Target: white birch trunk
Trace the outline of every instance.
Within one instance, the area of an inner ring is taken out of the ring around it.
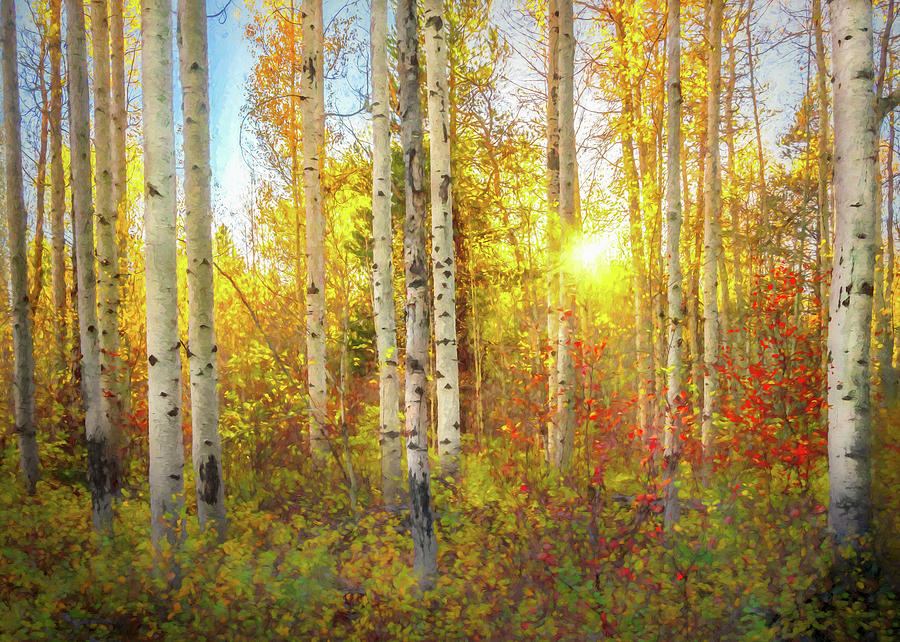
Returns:
[[[399,42],[399,79],[401,126],[405,188],[404,263],[406,287],[406,371],[405,390],[408,476],[412,536],[414,547],[414,570],[422,590],[434,587],[437,571],[437,548],[431,501],[427,432],[428,428],[426,367],[429,341],[428,260],[426,250],[426,203],[422,119],[419,95],[419,70],[417,8],[415,0],[399,0],[397,11],[397,30]]]
[[[704,483],[708,482],[714,448],[715,430],[714,421],[719,409],[719,381],[717,369],[719,348],[718,274],[718,266],[721,254],[721,236],[720,223],[722,204],[719,141],[720,117],[722,25],[723,0],[712,0],[709,33],[709,69],[708,74],[710,87],[707,106],[708,113],[706,183],[704,193],[704,240],[703,289],[704,327],[704,390],[701,432]]]
[[[86,39],[83,4],[74,0],[67,0],[68,26],[66,42],[68,67],[71,169],[77,293],[81,353],[82,396],[85,415],[85,426],[88,445],[88,479],[92,495],[92,515],[95,528],[101,531],[109,531],[113,520],[111,478],[113,465],[109,458],[109,429],[103,413],[100,362],[100,350],[94,246],[94,220],[92,202],[89,95]]]
[[[94,175],[96,191],[96,237],[100,346],[101,402],[105,425],[106,440],[98,440],[94,447],[105,449],[103,457],[108,458],[110,479],[106,480],[112,492],[118,492],[121,463],[122,430],[121,423],[120,384],[121,361],[119,357],[120,339],[118,324],[119,288],[118,252],[116,234],[116,209],[112,196],[112,148],[109,82],[109,32],[106,0],[91,0],[91,27],[94,73],[94,141],[96,165]]]
[[[168,0],[142,0],[142,67],[144,134],[144,189],[148,380],[148,393],[152,540],[159,547],[165,540],[174,545],[181,539],[181,516],[184,506],[183,483],[184,458],[181,423],[181,362],[177,312],[176,201],[173,96],[173,42],[171,6]]]
[[[893,359],[896,336],[894,325],[893,290],[895,257],[894,244],[894,175],[893,168],[895,136],[894,123],[894,116],[893,111],[889,117],[889,128],[887,166],[887,220],[886,225],[887,237],[885,241],[885,275],[884,296],[886,303],[884,312],[886,337],[883,338],[884,352],[881,358],[881,365],[884,370],[882,380],[886,402],[891,403],[896,401],[898,390],[898,373],[894,365]]]
[[[112,153],[112,200],[116,212],[117,268],[120,274],[129,272],[127,251],[131,224],[129,213],[126,148],[127,105],[125,69],[124,0],[110,0],[110,40]],[[117,382],[119,386],[119,408],[123,421],[131,412],[130,370],[123,368]],[[127,437],[122,429],[119,455],[121,458],[127,446]],[[128,349],[127,344],[120,347],[119,354],[126,356]],[[120,357],[120,362],[125,362],[127,357]],[[122,293],[122,283],[120,279],[118,284]]]
[[[110,114],[112,135],[112,198],[117,214],[116,220],[120,265],[124,258],[128,227],[127,212],[127,181],[126,138],[127,118],[124,39],[124,0],[109,0],[109,33],[110,41],[111,97]],[[127,402],[123,398],[123,405],[128,406]]]
[[[62,130],[61,22],[61,0],[51,0],[49,34],[50,84],[49,133],[51,150],[50,169],[52,190],[51,195],[51,270],[52,293],[55,314],[58,367],[56,368],[61,381],[66,363],[66,338],[67,334],[66,317],[65,240],[65,225],[64,220],[66,209],[65,199],[66,187],[63,165]]]
[[[645,443],[650,435],[652,412],[650,389],[653,382],[651,335],[651,320],[649,306],[647,268],[644,258],[644,237],[642,228],[639,179],[634,159],[634,135],[636,118],[633,100],[633,86],[627,74],[625,57],[620,60],[619,75],[622,98],[622,115],[625,122],[621,134],[623,171],[628,199],[629,229],[633,286],[634,343],[636,355],[637,377],[637,423]],[[617,31],[617,39],[624,52],[627,46],[624,20]]]
[[[178,36],[184,131],[184,167],[185,230],[187,239],[187,274],[189,325],[188,359],[191,391],[192,455],[200,526],[214,528],[221,539],[226,535],[226,517],[221,445],[218,425],[219,415],[218,384],[214,314],[213,258],[211,233],[209,100],[206,13],[206,3],[202,0],[178,0]]]
[[[574,125],[574,54],[575,48],[573,10],[572,0],[559,0],[559,104],[559,213],[561,229],[561,248],[571,247],[575,239],[575,191],[577,167],[575,152]],[[549,441],[550,462],[558,469],[565,469],[571,465],[574,448],[574,431],[575,377],[572,345],[574,330],[574,309],[575,305],[571,266],[560,266],[559,305],[560,311],[557,356],[557,415]]]
[[[3,382],[0,388],[0,401],[3,409],[1,417],[3,421],[9,421],[14,410],[13,369],[13,343],[11,333],[12,328],[7,324],[0,326],[0,376]],[[0,216],[0,314],[5,320],[10,318],[9,282],[8,245],[7,222],[6,217]],[[0,211],[7,212],[5,156],[4,152],[5,128],[0,122]]]
[[[828,332],[829,369],[828,374],[829,435],[828,442],[830,492],[829,523],[839,543],[859,544],[856,537],[868,533],[871,516],[870,484],[871,476],[870,333],[874,287],[875,192],[877,148],[876,118],[874,109],[872,15],[872,4],[864,0],[833,0],[831,6],[834,76],[834,156],[835,230],[834,263],[829,304],[830,316]]]
[[[820,300],[821,319],[824,325],[828,315],[828,291],[826,277],[829,256],[831,251],[830,243],[829,224],[830,217],[829,210],[830,200],[828,194],[830,147],[829,138],[828,95],[826,85],[827,71],[826,67],[823,30],[823,19],[821,0],[813,0],[812,6],[815,42],[817,111],[819,118],[819,125],[817,135],[817,199],[818,211],[817,228],[819,237],[816,250],[818,274],[820,281],[817,288]]]
[[[681,407],[687,405],[682,393],[683,373],[682,350],[683,339],[682,334],[683,319],[682,304],[682,276],[680,260],[680,239],[682,220],[681,193],[680,187],[681,109],[682,100],[680,80],[681,63],[680,30],[680,0],[669,0],[667,46],[667,137],[666,184],[667,229],[666,248],[668,276],[667,292],[668,298],[668,334],[666,416],[664,463],[664,477],[669,480],[665,487],[665,506],[664,521],[667,528],[678,522],[680,510],[676,481],[678,464],[680,456],[680,435],[683,415]]]
[[[425,41],[427,61],[428,113],[431,132],[430,140],[432,231],[432,254],[434,282],[434,321],[437,403],[437,436],[441,474],[452,476],[458,474],[460,462],[460,419],[459,374],[456,332],[455,264],[452,215],[452,190],[449,129],[449,98],[447,80],[447,58],[443,10],[443,0],[425,0]]]
[[[323,151],[320,113],[324,109],[320,105],[323,80],[321,18],[321,0],[302,0],[303,42],[302,107],[303,143],[303,177],[306,218],[307,300],[306,333],[309,395],[310,403],[310,442],[313,455],[324,456],[328,451],[328,440],[325,432],[327,415],[326,354],[324,223],[322,212],[320,178],[320,155]]]
[[[394,306],[393,232],[391,216],[391,163],[389,86],[387,40],[387,0],[372,0],[371,7],[373,168],[372,210],[373,214],[373,280],[376,335],[379,369],[379,389],[380,407],[379,438],[381,449],[381,484],[384,501],[389,505],[400,504],[402,475],[402,447],[399,418],[399,391],[397,342]]]
[[[21,468],[29,494],[33,494],[41,474],[36,439],[34,388],[34,366],[32,336],[31,306],[28,295],[26,217],[23,189],[18,76],[15,4],[13,0],[2,0],[2,62],[4,130],[9,256],[10,265],[14,358],[15,430],[18,438]]]
[[[551,409],[555,410],[557,399],[557,355],[559,328],[558,302],[559,298],[559,279],[558,275],[560,255],[559,220],[559,122],[558,118],[559,54],[559,14],[557,0],[549,0],[548,10],[547,95],[547,256],[548,293],[547,298],[547,333],[549,349],[548,402]],[[547,425],[548,434],[545,455],[549,462],[549,436],[554,430],[555,416]]]

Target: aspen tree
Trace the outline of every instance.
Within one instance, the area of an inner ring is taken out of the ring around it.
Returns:
[[[50,81],[49,129],[51,155],[50,163],[51,185],[51,272],[52,294],[55,314],[58,370],[61,376],[66,364],[66,292],[65,269],[65,226],[64,219],[66,210],[65,197],[66,188],[63,165],[62,128],[61,22],[61,0],[50,0],[50,19],[48,37],[49,41]]]
[[[4,127],[4,142],[9,254],[11,285],[10,291],[12,312],[14,359],[15,426],[20,452],[20,464],[29,494],[33,494],[40,476],[40,467],[36,437],[34,387],[34,369],[31,310],[28,293],[26,222],[26,213],[23,192],[22,161],[18,76],[18,61],[15,6],[14,0],[2,0],[0,35],[2,40],[2,63]]]
[[[701,433],[704,462],[703,470],[704,482],[707,483],[713,454],[715,434],[714,421],[719,409],[719,383],[717,370],[719,346],[718,269],[721,252],[721,236],[720,223],[722,204],[719,143],[722,28],[723,0],[711,0],[711,8],[709,32],[709,81],[707,143],[707,163],[705,171],[704,208],[704,262],[703,266],[704,352],[704,390]]]
[[[90,120],[87,53],[83,3],[73,0],[67,0],[67,24],[66,45],[68,69],[69,118],[74,244],[81,361],[82,398],[85,415],[85,430],[88,443],[88,480],[92,495],[92,516],[95,529],[108,532],[112,524],[112,463],[109,458],[109,426],[103,413],[100,365],[94,244],[94,214],[92,204],[91,164],[90,151]]]
[[[875,226],[875,291],[873,317],[875,370],[879,383],[879,387],[886,402],[892,403],[896,399],[897,383],[897,373],[893,367],[892,359],[893,345],[891,326],[892,325],[890,303],[893,289],[888,290],[884,271],[892,271],[892,264],[886,265],[884,247],[882,243],[882,182],[880,172],[880,154],[876,158],[876,167],[879,171],[875,184],[876,221]],[[889,64],[890,35],[894,19],[894,0],[890,0],[887,9],[887,18],[882,34],[877,78],[875,84],[876,106],[876,128],[879,133],[878,144],[880,149],[880,133],[889,110],[893,112],[893,107],[884,104],[890,99],[884,97],[885,87],[890,95],[890,80],[886,81]],[[889,147],[886,172],[889,185],[888,193],[892,196],[891,164],[893,160],[893,149]],[[892,212],[892,203],[888,202],[888,209]],[[891,227],[889,222],[887,229],[890,237]]]
[[[734,18],[733,25],[728,30],[728,45],[727,80],[724,112],[725,116],[724,131],[727,154],[727,169],[726,180],[730,186],[736,186],[737,162],[737,154],[735,139],[736,124],[735,119],[737,111],[735,96],[735,91],[738,79],[737,66],[737,58],[738,48],[736,44],[737,35],[740,28],[741,16],[739,12]],[[732,269],[735,297],[728,328],[735,329],[741,328],[744,322],[745,310],[743,287],[743,272],[739,209],[736,196],[732,194],[729,199],[728,208],[730,214]],[[741,358],[740,344],[734,339],[730,345],[736,358]],[[727,285],[723,277],[723,289],[727,291]],[[725,263],[723,250],[722,258]]]
[[[706,105],[701,99],[697,107],[701,128],[698,134],[697,176],[695,205],[692,225],[688,225],[689,240],[693,246],[689,254],[693,257],[690,263],[688,275],[688,290],[686,306],[686,324],[691,362],[690,370],[692,386],[695,390],[694,407],[695,415],[701,416],[703,404],[703,363],[702,326],[700,318],[700,279],[701,247],[703,220],[703,197],[704,183],[703,176],[706,159],[707,150],[705,130],[707,125]]]
[[[290,45],[288,87],[290,95],[288,101],[288,112],[289,126],[288,143],[291,166],[290,179],[291,198],[295,238],[294,251],[294,272],[297,303],[298,307],[305,301],[306,279],[303,267],[303,241],[301,211],[301,198],[302,186],[300,153],[297,148],[300,136],[297,118],[297,101],[299,100],[297,84],[298,69],[296,28],[297,24],[296,0],[291,0],[287,20],[288,37]],[[304,360],[308,359],[304,347]]]
[[[577,167],[574,134],[574,54],[575,48],[573,6],[572,0],[560,0],[558,4],[559,16],[559,142],[559,213],[561,229],[561,247],[572,247],[575,239],[575,191]],[[574,330],[574,290],[569,266],[562,266],[559,273],[560,311],[558,349],[557,354],[557,415],[549,441],[550,462],[557,468],[562,469],[570,466],[574,449],[574,431],[575,377],[572,345]]]
[[[619,62],[619,77],[622,100],[622,124],[620,132],[622,152],[622,163],[628,201],[629,238],[631,255],[633,298],[634,336],[637,371],[637,423],[645,438],[650,434],[653,412],[650,390],[653,381],[650,312],[647,288],[648,281],[647,274],[648,269],[644,259],[644,240],[641,218],[641,193],[638,169],[635,163],[635,148],[634,135],[636,118],[632,83],[628,76],[626,55],[627,45],[626,18],[620,15],[616,22],[616,35],[623,57]]]
[[[8,324],[0,324],[0,376],[4,382],[0,391],[0,399],[3,403],[4,412],[3,417],[8,420],[10,411],[14,411],[13,371],[14,367],[13,344],[11,333],[11,329]],[[0,216],[0,313],[3,319],[9,319],[11,310],[9,296],[9,273],[7,221],[6,217]],[[0,211],[7,211],[5,176],[4,133],[5,128],[0,122]]]
[[[110,484],[114,492],[118,491],[121,464],[122,422],[119,384],[121,368],[120,349],[120,337],[118,325],[119,287],[118,252],[116,233],[117,212],[112,190],[112,134],[110,114],[109,52],[109,32],[106,0],[91,0],[91,27],[94,73],[94,136],[96,165],[94,175],[96,194],[96,246],[98,270],[97,277],[98,287],[101,394],[101,404],[108,432],[105,457],[110,461]]]
[[[321,0],[302,0],[303,40],[302,106],[303,144],[303,180],[306,217],[307,300],[306,329],[309,398],[310,402],[310,441],[312,452],[320,457],[328,451],[328,442],[325,434],[326,414],[326,324],[324,229],[321,199],[320,168],[324,132],[320,131],[324,124],[320,118],[323,79],[321,18],[322,8]]]
[[[817,288],[820,301],[821,316],[823,327],[827,319],[827,284],[826,275],[830,253],[830,200],[828,194],[830,150],[829,136],[828,95],[826,84],[827,75],[823,31],[823,14],[820,0],[813,0],[812,13],[815,43],[816,79],[816,99],[819,125],[817,133],[817,200],[818,212],[817,225],[818,241],[816,251],[818,284]]]
[[[405,390],[408,476],[412,539],[414,544],[414,570],[422,590],[434,587],[437,571],[437,547],[431,501],[427,432],[428,427],[426,365],[428,357],[429,306],[427,293],[428,279],[428,262],[426,250],[426,204],[422,120],[420,101],[417,8],[416,0],[399,0],[397,10],[397,31],[399,42],[399,106],[400,110],[406,209],[404,229],[404,261],[406,288],[406,369]]]
[[[559,123],[558,119],[559,57],[559,13],[557,0],[549,0],[548,10],[547,95],[547,183],[546,187],[547,201],[547,258],[548,268],[547,331],[549,351],[548,400],[551,408],[555,410],[557,395],[557,376],[556,369],[559,327],[559,278],[558,274],[560,257],[559,220]],[[548,436],[554,431],[554,418],[547,426]],[[549,438],[545,453],[549,461]]]
[[[664,476],[669,480],[665,487],[665,507],[664,520],[667,528],[678,522],[680,510],[676,483],[678,462],[680,455],[680,435],[682,420],[682,406],[686,404],[682,394],[683,365],[682,360],[682,275],[680,261],[680,239],[682,220],[681,193],[679,180],[681,137],[681,93],[680,0],[669,0],[668,12],[667,57],[667,138],[666,183],[667,233],[666,246],[668,277],[667,291],[668,299],[668,333],[666,419],[664,466]]]
[[[185,230],[187,239],[187,274],[189,325],[188,357],[191,391],[192,454],[200,525],[214,527],[221,538],[225,536],[226,518],[221,446],[219,430],[218,373],[216,359],[217,347],[215,330],[212,240],[211,235],[209,96],[206,14],[206,3],[202,0],[178,0],[178,37],[184,130],[184,167]]]
[[[373,170],[372,210],[373,214],[373,277],[376,335],[379,369],[379,395],[380,405],[379,438],[381,449],[381,484],[384,500],[388,504],[399,504],[402,475],[402,446],[399,419],[399,392],[397,343],[394,304],[393,233],[391,215],[391,164],[389,87],[387,41],[387,0],[372,0],[371,11]]]
[[[122,275],[128,271],[127,262],[127,241],[129,237],[130,220],[128,213],[129,200],[128,195],[126,146],[127,106],[125,69],[124,0],[109,0],[110,63],[111,73],[111,108],[112,200],[116,214],[117,261],[118,285],[122,288]],[[122,370],[117,380],[119,398],[119,411],[124,419],[131,411],[131,394],[128,388],[129,370]],[[124,432],[120,431],[119,457],[121,458],[126,446]],[[119,352],[123,353],[127,347],[123,345]],[[120,357],[119,362],[123,361],[124,357]]]
[[[124,242],[127,237],[127,174],[126,141],[127,115],[125,70],[124,33],[124,0],[109,0],[109,27],[111,87],[110,120],[112,129],[111,140],[112,170],[112,199],[116,212],[117,235],[119,242],[118,260],[120,265],[124,259]],[[127,406],[127,400],[123,398],[121,402]]]
[[[171,6],[168,0],[142,0],[142,65],[144,136],[144,191],[148,377],[149,465],[152,538],[157,548],[165,540],[174,545],[180,540],[181,518],[184,506],[183,483],[184,455],[182,442],[181,363],[177,308],[175,144],[174,139],[172,33]]]
[[[456,333],[455,263],[452,212],[452,189],[449,130],[449,98],[447,82],[447,58],[443,9],[443,0],[425,0],[425,35],[428,93],[428,114],[431,133],[430,149],[432,230],[432,251],[434,294],[435,377],[437,404],[437,439],[441,474],[452,476],[458,474],[460,451],[460,421],[459,372]]]
[[[33,275],[31,281],[31,289],[28,299],[34,307],[40,299],[44,283],[43,266],[45,208],[47,185],[46,177],[47,171],[47,157],[49,114],[49,99],[46,81],[47,35],[49,27],[41,17],[37,21],[42,34],[39,47],[39,58],[35,69],[37,81],[34,93],[40,96],[39,101],[40,122],[34,183],[35,189],[35,233],[32,254]]]
[[[889,129],[887,167],[887,218],[886,227],[887,233],[885,253],[886,257],[884,295],[886,302],[886,329],[888,336],[884,339],[885,351],[882,363],[891,367],[892,373],[891,383],[893,384],[892,388],[885,391],[889,401],[894,401],[897,395],[898,375],[894,361],[895,345],[897,338],[894,319],[893,292],[895,259],[894,240],[894,174],[893,170],[895,135],[894,113],[889,114]]]
[[[858,546],[858,537],[869,531],[872,510],[870,497],[871,471],[870,333],[874,287],[875,189],[877,148],[871,3],[865,0],[831,0],[831,15],[833,46],[835,239],[833,271],[829,303],[830,317],[828,332],[828,382],[829,525],[834,530],[837,542]]]

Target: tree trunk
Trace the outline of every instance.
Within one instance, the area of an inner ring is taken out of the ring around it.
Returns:
[[[13,425],[15,408],[14,397],[14,364],[12,330],[9,323],[0,324],[0,402],[2,410],[0,416],[0,421],[4,421],[9,425]],[[9,274],[7,221],[6,217],[0,217],[0,314],[2,319],[9,319],[11,311],[9,296],[9,287],[10,281]],[[0,211],[7,211],[6,174],[4,153],[0,153],[0,188]],[[3,132],[5,127],[0,122],[0,146],[6,138]]]
[[[304,98],[302,106],[303,144],[303,178],[306,219],[307,299],[306,332],[309,395],[310,401],[310,441],[312,452],[317,456],[324,456],[329,450],[326,428],[327,415],[326,360],[326,317],[324,235],[324,219],[322,214],[320,172],[320,156],[323,152],[321,141],[319,112],[320,86],[323,81],[321,18],[322,8],[321,0],[302,0],[303,26],[303,59],[302,92]]]
[[[122,458],[121,396],[120,375],[122,362],[119,356],[120,338],[118,323],[119,289],[118,252],[116,233],[117,211],[112,192],[112,127],[110,117],[109,52],[109,36],[106,0],[91,0],[91,26],[94,72],[94,121],[96,208],[97,273],[100,341],[101,403],[109,438],[104,442],[98,442],[96,447],[105,449],[110,465],[108,482],[113,492],[118,492]]]
[[[34,274],[29,299],[33,309],[37,307],[43,287],[43,259],[47,157],[47,151],[49,116],[49,99],[45,79],[46,39],[42,37],[40,59],[37,70],[38,80],[38,90],[40,94],[40,104],[41,120],[35,184],[36,194],[35,199],[36,207],[35,230],[33,257]]]
[[[15,411],[13,383],[13,344],[10,323],[0,324],[0,405],[0,421],[6,421],[9,426],[15,422],[12,413]],[[7,221],[6,217],[0,217],[0,314],[0,318],[9,319],[11,310],[9,296],[9,274]],[[0,211],[7,212],[6,170],[4,149],[5,133],[4,123],[0,122]]]
[[[559,13],[557,0],[549,0],[548,13],[547,92],[547,229],[547,332],[549,352],[548,387],[548,398],[551,414],[555,414],[555,408],[558,392],[556,371],[559,327],[559,315],[558,311],[559,291],[560,232],[559,227],[559,71]],[[547,425],[548,434],[554,430],[555,415]],[[546,444],[545,453],[549,461],[549,443]]]
[[[731,237],[732,273],[735,297],[729,316],[730,329],[736,330],[741,328],[744,320],[745,306],[743,287],[743,273],[740,231],[740,214],[737,199],[737,158],[735,142],[736,118],[735,93],[737,82],[737,61],[736,30],[741,19],[739,14],[736,19],[735,31],[730,31],[727,71],[728,83],[726,87],[725,112],[725,138],[728,160],[726,181],[732,188],[732,195],[727,205],[730,213]],[[738,342],[730,343],[736,358],[740,357]]]
[[[84,19],[84,4],[75,0],[67,0],[66,6],[68,16],[66,41],[68,73],[69,119],[74,242],[73,262],[76,273],[75,283],[79,325],[81,358],[81,388],[85,419],[85,430],[88,443],[88,480],[92,495],[92,517],[95,529],[107,533],[112,525],[112,463],[109,459],[109,430],[102,411],[95,264],[91,172],[89,95],[86,38]]]
[[[218,423],[219,415],[217,356],[214,314],[213,254],[211,233],[209,100],[206,13],[204,0],[178,0],[178,36],[184,131],[184,168],[185,229],[187,240],[187,276],[189,324],[188,354],[191,391],[192,453],[200,525],[213,527],[221,538],[225,537],[226,515],[222,463],[222,453]]]
[[[125,257],[126,243],[128,236],[128,227],[127,207],[128,209],[126,138],[127,116],[124,38],[124,0],[109,0],[110,69],[111,73],[110,107],[111,131],[112,177],[112,201],[116,210],[116,233],[118,241],[118,257],[120,268]],[[123,407],[128,405],[126,400],[122,399]],[[127,395],[127,391],[122,390],[123,397]]]
[[[171,6],[167,0],[142,0],[142,65],[145,181],[144,188],[147,316],[148,396],[152,540],[159,547],[164,539],[173,546],[181,540],[181,518],[184,505],[183,482],[184,456],[182,441],[181,372],[177,287],[175,161],[173,99],[173,79]]]
[[[696,193],[695,214],[690,231],[693,242],[693,251],[689,253],[693,255],[688,278],[689,286],[687,305],[687,325],[691,356],[691,382],[695,392],[695,414],[699,416],[702,412],[703,400],[702,368],[703,350],[701,338],[702,326],[699,308],[700,304],[699,294],[702,226],[703,218],[704,186],[703,174],[706,163],[707,146],[705,140],[706,116],[706,106],[701,104],[703,128],[698,141],[699,148]]]
[[[897,373],[893,366],[893,318],[892,311],[893,289],[893,249],[892,245],[893,209],[893,151],[894,138],[892,109],[889,127],[889,135],[886,165],[887,191],[887,236],[884,247],[881,241],[881,182],[877,184],[876,235],[876,289],[875,310],[877,349],[875,357],[880,385],[880,389],[885,401],[892,404],[897,398]],[[882,42],[881,69],[875,91],[881,95],[888,64],[887,52],[889,45],[885,36]],[[888,6],[889,13],[893,16],[893,1]],[[891,94],[891,81],[888,79],[887,94]],[[879,133],[884,119],[882,115],[878,123]],[[890,33],[891,20],[885,27],[887,33]]]
[[[868,533],[871,518],[870,479],[871,417],[870,392],[870,332],[874,286],[874,199],[876,174],[877,136],[873,83],[872,4],[863,0],[833,0],[831,6],[834,75],[835,251],[829,308],[831,313],[828,333],[829,367],[828,380],[829,427],[828,446],[830,494],[829,522],[839,544],[860,545],[857,537]]]
[[[412,540],[414,544],[414,570],[422,590],[432,589],[436,580],[437,568],[437,546],[432,513],[427,435],[428,423],[425,367],[428,357],[429,303],[427,299],[426,208],[422,119],[419,95],[419,70],[417,9],[415,0],[400,0],[397,9],[397,31],[399,43],[399,75],[401,130],[405,184],[404,262],[406,287],[406,380],[405,387],[407,450]]]
[[[443,0],[425,0],[425,41],[427,61],[428,113],[431,132],[430,143],[432,229],[432,254],[434,281],[435,380],[437,391],[437,439],[441,474],[455,476],[459,470],[460,446],[459,372],[456,335],[455,288],[456,269],[454,253],[449,127],[449,99],[447,83],[447,59],[443,10]]]
[[[894,116],[893,111],[889,117],[889,139],[887,163],[887,190],[888,195],[887,204],[887,236],[885,240],[886,248],[885,280],[884,293],[886,304],[885,314],[887,318],[886,327],[888,336],[883,339],[886,347],[883,365],[890,368],[890,385],[886,387],[885,392],[888,401],[893,402],[897,397],[898,378],[896,369],[893,362],[893,357],[895,350],[896,336],[894,319],[893,290],[895,258],[894,243],[894,183],[893,162],[895,137],[894,124]]]
[[[126,130],[127,126],[127,90],[125,73],[124,0],[110,0],[110,36],[111,98],[112,200],[116,215],[115,231],[117,242],[117,273],[121,275],[130,271],[127,262],[127,252],[130,227],[127,170]],[[131,371],[122,369],[119,373],[118,383],[119,407],[121,422],[119,453],[120,460],[124,455],[127,438],[124,432],[125,419],[131,412],[131,394],[129,386]],[[124,343],[119,350],[120,355],[127,353],[129,347]],[[127,356],[119,356],[120,367],[124,368]],[[123,285],[120,275],[117,284],[120,289],[120,304]]]
[[[633,285],[633,306],[636,358],[638,382],[637,389],[638,425],[645,439],[649,436],[652,417],[652,403],[649,391],[653,381],[651,360],[652,350],[650,343],[651,332],[647,285],[647,270],[644,258],[644,245],[641,219],[640,190],[639,180],[634,158],[634,142],[635,118],[631,84],[622,60],[620,71],[623,125],[622,132],[623,169],[629,203],[629,223]],[[624,22],[617,24],[617,38],[624,50],[626,38]]]
[[[49,118],[51,193],[51,277],[54,309],[55,313],[58,371],[61,382],[67,359],[66,350],[67,325],[66,308],[65,250],[65,196],[66,188],[63,165],[62,128],[61,28],[61,0],[50,0],[49,56],[50,60],[50,99]]]
[[[752,0],[749,1],[747,12],[747,17],[745,27],[747,39],[747,55],[751,101],[757,150],[757,169],[758,191],[760,217],[759,226],[766,227],[770,225],[767,207],[767,191],[765,179],[765,158],[761,134],[761,123],[758,106],[755,77],[755,67],[753,45],[751,29]],[[759,250],[761,254],[768,252],[766,263],[767,274],[771,275],[774,269],[774,253],[779,244],[777,243],[768,247],[763,246]]]
[[[712,0],[709,33],[710,46],[708,75],[710,87],[707,108],[707,161],[705,173],[704,216],[703,304],[704,312],[704,393],[701,432],[704,462],[703,475],[706,483],[710,471],[714,447],[714,420],[719,408],[719,381],[717,368],[719,348],[718,267],[721,251],[720,219],[721,215],[721,187],[719,141],[721,78],[721,56],[723,0]]]
[[[664,521],[667,528],[678,522],[680,510],[676,481],[678,461],[680,457],[680,438],[684,401],[681,393],[683,372],[682,355],[682,278],[680,260],[680,238],[682,219],[680,182],[679,184],[681,134],[680,130],[682,101],[680,79],[681,64],[680,29],[680,0],[669,0],[667,46],[667,132],[666,187],[667,233],[666,246],[668,277],[667,289],[668,303],[668,335],[665,452],[664,456],[665,466],[664,477],[670,481],[665,486],[665,506]]]
[[[397,342],[394,303],[393,233],[391,213],[391,160],[389,84],[387,42],[387,0],[372,0],[371,16],[373,166],[373,187],[372,200],[374,248],[373,253],[373,278],[376,338],[379,368],[380,431],[379,438],[381,449],[381,484],[384,502],[390,505],[397,505],[401,502],[402,460],[399,415],[399,391]]]
[[[18,437],[21,467],[29,494],[34,494],[40,471],[36,437],[31,306],[28,295],[26,223],[26,213],[23,194],[22,161],[18,77],[18,59],[14,0],[2,0],[2,61],[5,158],[9,253],[10,264],[15,380],[15,430]]]
[[[819,126],[817,134],[817,194],[818,216],[817,220],[818,242],[816,251],[818,284],[817,291],[820,302],[821,321],[823,329],[828,318],[828,281],[827,272],[830,267],[828,259],[831,253],[829,226],[829,199],[828,194],[830,153],[829,140],[828,95],[826,84],[827,71],[825,57],[821,0],[813,0],[813,18],[816,54],[816,91]]]
[[[576,237],[575,202],[575,192],[577,169],[574,124],[574,56],[575,48],[573,6],[572,0],[560,0],[558,4],[559,14],[559,55],[558,59],[559,83],[559,191],[560,247],[572,247]],[[557,351],[557,415],[549,441],[549,451],[551,464],[560,470],[571,466],[574,448],[575,398],[575,374],[573,352],[575,298],[571,265],[561,265],[559,272],[559,339]]]
[[[296,48],[296,14],[295,0],[291,0],[289,8],[290,12],[287,21],[288,36],[291,44],[289,65],[290,69],[288,86],[290,95],[288,101],[289,135],[288,135],[291,166],[291,180],[290,189],[291,193],[294,229],[294,283],[298,308],[304,305],[306,300],[306,277],[304,269],[303,238],[304,223],[301,214],[302,207],[301,198],[303,181],[298,143],[301,136],[297,121],[297,82],[298,68]],[[305,342],[302,348],[304,366],[309,367]]]

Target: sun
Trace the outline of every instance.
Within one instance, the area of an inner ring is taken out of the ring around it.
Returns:
[[[593,271],[600,266],[609,262],[614,254],[615,250],[613,244],[615,239],[605,236],[592,236],[583,238],[573,249],[573,257],[579,269],[583,271]]]

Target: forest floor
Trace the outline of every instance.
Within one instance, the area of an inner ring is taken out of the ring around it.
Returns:
[[[411,569],[412,547],[403,512],[385,510],[377,493],[378,459],[374,408],[365,408],[351,442],[360,489],[358,515],[351,516],[344,479],[334,465],[315,469],[299,451],[235,447],[225,461],[230,525],[224,544],[197,531],[191,475],[187,470],[187,532],[183,547],[175,555],[183,579],[176,589],[154,571],[145,469],[135,465],[118,508],[114,537],[101,540],[90,528],[90,500],[79,465],[84,454],[62,442],[42,442],[43,478],[34,497],[26,496],[17,477],[17,454],[12,439],[3,449],[0,479],[0,637],[7,639],[436,639],[815,640],[900,639],[900,608],[895,585],[900,554],[900,420],[882,414],[878,423],[874,496],[878,537],[874,559],[850,560],[850,574],[837,580],[831,569],[833,545],[826,532],[827,480],[822,457],[804,463],[808,474],[801,484],[783,462],[766,467],[723,462],[707,490],[696,483],[692,462],[683,462],[679,492],[685,503],[679,527],[663,533],[659,482],[641,471],[641,441],[617,439],[612,431],[594,425],[590,463],[582,445],[574,471],[564,477],[548,473],[529,443],[504,430],[477,449],[468,441],[462,478],[433,483],[440,573],[435,590],[419,596]]]

